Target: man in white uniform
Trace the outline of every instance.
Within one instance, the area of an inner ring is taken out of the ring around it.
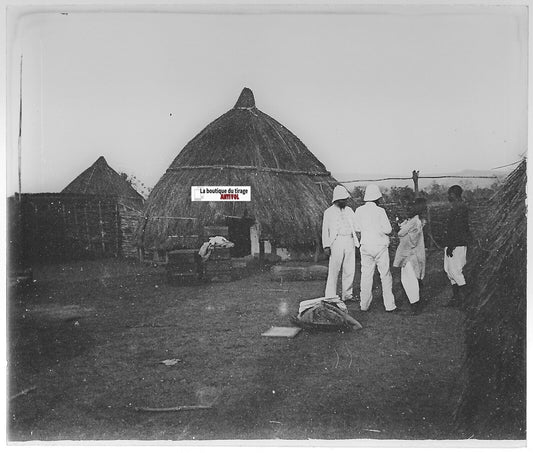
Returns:
[[[390,260],[388,251],[389,239],[388,235],[393,231],[390,222],[384,209],[378,206],[379,201],[382,195],[378,186],[372,184],[367,186],[364,197],[365,204],[355,210],[355,230],[361,233],[361,293],[360,307],[363,312],[368,310],[372,300],[372,289],[375,267],[377,266],[381,279],[385,310],[390,313],[398,312],[392,291],[392,276],[390,270]]]
[[[325,298],[331,298],[337,296],[337,285],[339,273],[342,268],[342,290],[341,299],[345,302],[354,302],[353,293],[353,285],[355,273],[355,247],[359,247],[359,242],[355,233],[355,215],[352,209],[346,205],[350,194],[344,186],[336,186],[333,193],[332,205],[324,212],[322,231],[322,243],[325,253],[329,258],[328,276],[326,285]]]

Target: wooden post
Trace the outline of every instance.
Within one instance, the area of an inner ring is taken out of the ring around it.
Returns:
[[[21,186],[21,164],[22,140],[21,136],[22,130],[22,87],[22,73],[23,57],[21,54],[20,71],[20,82],[19,105],[19,120],[18,143],[18,186],[19,190],[18,197],[19,203],[21,200],[21,195],[22,191]]]
[[[318,262],[318,258],[320,253],[320,248],[321,248],[320,244],[320,240],[317,239],[315,244],[315,248],[314,261],[316,263]]]
[[[419,171],[413,170],[412,175],[414,186],[415,197],[418,197],[419,192],[418,183]]]
[[[259,238],[259,259],[261,263],[262,263],[264,259],[265,251],[264,240],[261,238]]]

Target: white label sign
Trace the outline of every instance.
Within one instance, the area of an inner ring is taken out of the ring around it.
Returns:
[[[251,201],[251,186],[191,186],[191,201]]]

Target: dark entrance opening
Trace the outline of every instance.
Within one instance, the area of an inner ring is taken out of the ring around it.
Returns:
[[[226,217],[226,222],[228,226],[228,239],[236,245],[230,249],[232,257],[243,257],[251,254],[251,247],[250,228],[254,223],[254,219],[247,217]]]

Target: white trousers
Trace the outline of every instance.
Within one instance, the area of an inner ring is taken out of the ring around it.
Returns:
[[[413,267],[412,263],[406,261],[406,265],[401,268],[401,281],[410,303],[413,304],[418,302],[420,298],[419,283],[418,279]]]
[[[383,299],[386,311],[393,311],[396,307],[392,290],[392,276],[390,270],[390,260],[388,252],[388,246],[373,246],[365,244],[361,246],[360,250],[361,254],[361,311],[367,311],[372,301],[372,289],[375,267],[377,267],[380,274],[383,294]]]
[[[445,247],[444,252],[444,269],[449,279],[452,284],[457,284],[458,286],[462,286],[466,284],[465,278],[463,274],[463,268],[467,262],[466,258],[467,248],[466,246],[458,246],[454,248],[452,257],[448,257],[446,253],[448,247]]]
[[[342,268],[342,292],[341,299],[345,300],[353,297],[353,285],[355,273],[355,246],[352,236],[337,236],[331,246],[331,254],[329,260],[328,275],[325,293],[325,298],[335,297],[337,294],[337,285],[339,273]]]

